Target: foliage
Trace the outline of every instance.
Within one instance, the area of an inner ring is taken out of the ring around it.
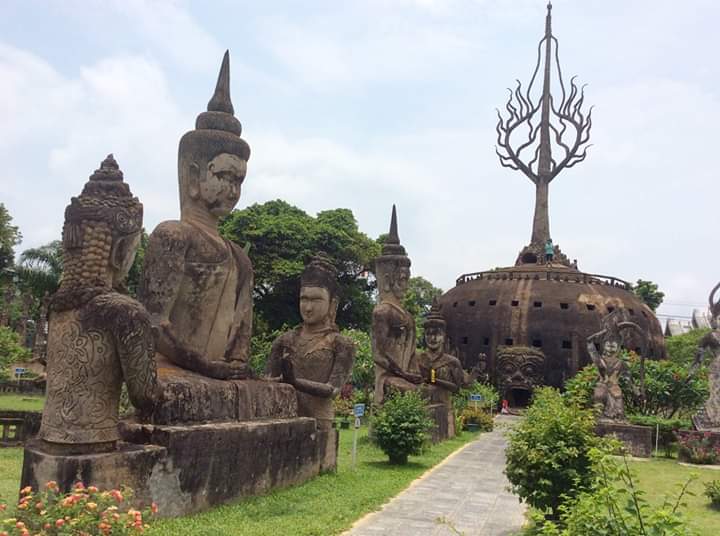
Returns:
[[[506,457],[506,473],[513,492],[530,505],[540,510],[551,519],[558,519],[562,504],[572,500],[577,494],[588,489],[594,477],[590,450],[606,444],[593,433],[595,423],[592,411],[565,401],[558,391],[547,386],[535,391],[532,405],[527,410],[526,419],[510,433]]]
[[[679,509],[684,506],[683,500],[694,477],[687,478],[674,499],[666,498],[659,508],[650,505],[637,485],[637,478],[624,456],[622,465],[618,463],[605,452],[594,448],[591,452],[595,476],[589,489],[580,493],[575,501],[561,506],[562,515],[558,523],[546,521],[539,533],[544,536],[689,536],[694,534]]]
[[[706,334],[710,332],[710,329],[695,329],[683,334],[670,337],[665,339],[668,359],[678,364],[683,364],[688,366],[694,362],[700,341]]]
[[[500,398],[499,394],[495,386],[488,384],[476,381],[468,387],[463,387],[453,394],[452,400],[455,411],[459,414],[470,404],[469,399],[470,394],[480,394],[483,400],[474,404],[486,412],[490,412],[496,409]]]
[[[133,263],[129,271],[126,284],[128,292],[132,297],[137,297],[137,295],[142,277],[142,272],[145,254],[148,244],[149,236],[143,227],[141,231],[140,241]]]
[[[44,491],[36,492],[29,486],[20,491],[21,497],[15,510],[15,517],[3,520],[1,526],[7,530],[6,534],[22,536],[29,535],[54,536],[75,534],[90,535],[122,535],[142,533],[149,527],[148,518],[158,510],[155,506],[143,512],[131,508],[132,489],[127,488],[102,491],[93,486],[87,488],[81,483],[76,484],[72,492],[61,493],[56,482],[52,481],[47,483]]]
[[[469,405],[460,413],[460,420],[463,428],[469,424],[474,424],[479,426],[479,431],[488,432],[493,430],[494,424],[492,416],[485,410]]]
[[[260,329],[254,329],[250,344],[250,352],[249,365],[254,374],[259,377],[263,375],[265,371],[267,360],[270,354],[273,342],[283,333],[288,331],[288,326],[282,324],[279,329],[269,330],[260,326]]]
[[[651,310],[655,311],[663,301],[665,294],[658,289],[658,285],[650,281],[639,279],[633,287],[633,291]]]
[[[583,408],[591,408],[593,405],[593,393],[598,380],[598,368],[593,364],[589,364],[579,371],[570,379],[565,382],[563,395],[569,403],[573,403]]]
[[[369,334],[363,331],[356,329],[344,329],[341,333],[352,340],[355,344],[356,350],[355,360],[353,366],[351,380],[354,387],[366,393],[372,390],[374,386],[375,373],[374,364],[372,353],[371,339]]]
[[[715,464],[720,462],[720,440],[714,438],[712,434],[708,432],[694,431],[678,431],[676,434],[678,440],[679,454],[680,459],[684,459],[692,463],[699,464]]]
[[[702,406],[708,396],[707,374],[704,368],[696,370],[684,363],[678,363],[671,359],[663,360],[645,360],[644,364],[645,370],[644,397],[641,385],[641,360],[636,354],[629,352],[628,361],[630,373],[630,383],[625,382],[623,386],[624,400],[627,412],[646,415],[654,415],[666,418],[672,418],[678,415],[687,415],[693,413]]]
[[[710,499],[712,506],[720,509],[720,480],[713,480],[713,481],[705,483],[705,488],[704,495]]]
[[[431,282],[419,276],[409,278],[408,285],[408,289],[403,301],[403,307],[415,318],[417,341],[419,346],[424,346],[424,333],[423,324],[424,318],[430,310],[434,298],[441,296],[443,292],[442,289],[433,286]]]
[[[391,464],[405,464],[409,455],[415,455],[420,453],[422,448],[429,437],[429,430],[434,426],[429,417],[426,402],[417,391],[409,391],[404,393],[394,393],[384,401],[383,406],[376,411],[372,419],[374,433],[377,444],[388,456]]]
[[[668,419],[652,415],[628,415],[628,421],[632,424],[644,426],[648,426],[652,428],[652,440],[654,445],[657,441],[658,446],[664,448],[666,457],[671,457],[676,441],[675,432],[680,429],[692,427],[691,420],[682,418],[672,418]],[[656,437],[659,430],[659,439]]]
[[[340,296],[337,321],[341,327],[368,330],[371,322],[373,284],[366,276],[371,263],[380,251],[380,246],[359,230],[352,212],[346,208],[323,211],[312,217],[300,209],[279,199],[261,204],[255,204],[245,209],[233,211],[220,225],[221,235],[245,247],[249,243],[249,253],[255,272],[254,302],[256,311],[264,320],[270,329],[278,329],[284,322],[292,325],[300,323],[298,306],[299,279],[307,259],[321,250],[327,254],[339,270]]]
[[[10,364],[21,361],[31,358],[31,354],[30,350],[20,344],[20,338],[18,334],[5,326],[0,326],[0,380],[5,380],[10,379],[12,375],[9,369]]]
[[[42,246],[25,250],[21,255],[17,271],[20,281],[20,291],[29,292],[39,301],[46,293],[51,294],[55,292],[59,285],[63,270],[62,249],[62,241],[56,240]]]
[[[0,281],[5,273],[14,266],[14,247],[20,242],[22,237],[17,226],[11,225],[12,219],[4,204],[0,203]]]

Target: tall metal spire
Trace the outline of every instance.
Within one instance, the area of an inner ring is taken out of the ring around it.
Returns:
[[[518,80],[514,90],[508,88],[509,96],[505,106],[507,118],[498,111],[496,152],[502,166],[523,172],[536,186],[536,195],[531,242],[523,251],[528,250],[527,260],[519,263],[530,262],[540,254],[544,245],[550,238],[548,202],[549,184],[563,169],[572,167],[586,158],[591,124],[591,111],[583,112],[584,88],[576,85],[574,77],[569,81],[569,94],[563,80],[559,62],[558,43],[552,32],[552,5],[548,2],[544,34],[539,43],[536,66],[527,88],[523,90],[522,83]],[[542,64],[542,91],[538,97],[532,94]],[[552,94],[554,70],[561,97],[557,100]],[[523,141],[521,131],[528,137]]]

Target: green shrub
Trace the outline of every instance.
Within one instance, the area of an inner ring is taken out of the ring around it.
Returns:
[[[20,339],[18,334],[6,326],[0,326],[0,381],[10,379],[12,375],[9,369],[10,364],[16,362],[25,360],[31,358],[31,351],[27,348],[20,344]]]
[[[471,405],[463,410],[460,416],[463,428],[464,428],[469,424],[474,424],[479,426],[479,431],[485,432],[492,431],[494,424],[492,416],[486,411],[478,407],[478,408]]]
[[[693,364],[700,340],[711,331],[708,329],[695,329],[687,333],[666,338],[666,347],[668,360],[680,364],[688,365]]]
[[[457,414],[461,414],[466,407],[470,405],[469,398],[469,394],[479,394],[483,397],[481,402],[477,402],[477,406],[487,412],[491,412],[491,410],[496,410],[499,399],[499,394],[496,388],[492,385],[475,381],[471,386],[459,389],[453,396],[453,406]]]
[[[593,393],[598,380],[598,369],[593,363],[582,368],[575,376],[565,382],[563,395],[568,401],[577,405],[583,408],[591,408],[593,405]]]
[[[560,506],[582,491],[587,490],[594,477],[592,462],[589,454],[591,449],[605,446],[606,442],[594,435],[595,421],[591,410],[582,408],[573,403],[566,403],[561,394],[553,388],[545,387],[535,391],[532,405],[528,409],[525,419],[510,433],[505,472],[511,484],[512,491],[524,501],[543,512],[550,519],[557,519],[560,513]]]
[[[426,403],[417,391],[411,391],[404,393],[397,393],[392,395],[384,401],[383,406],[377,410],[372,418],[372,423],[375,440],[378,445],[388,456],[391,464],[405,464],[409,455],[419,454],[423,446],[429,437],[429,430],[434,426],[429,417]]]
[[[589,489],[580,493],[575,502],[563,504],[560,508],[562,513],[559,522],[546,521],[536,533],[545,536],[691,536],[697,534],[687,526],[686,521],[680,511],[683,498],[688,493],[687,489],[694,477],[689,478],[674,499],[666,498],[662,506],[652,508],[644,498],[642,492],[635,487],[635,476],[627,464],[627,459],[623,456],[623,463],[618,463],[603,450],[594,449],[589,453],[593,463],[593,472],[595,476]]]
[[[375,374],[374,362],[372,355],[371,339],[369,334],[363,331],[356,329],[343,329],[342,334],[354,341],[356,348],[356,353],[355,360],[353,364],[351,380],[354,387],[368,394],[374,388]]]
[[[695,464],[711,465],[720,462],[720,441],[716,440],[711,433],[698,431],[678,431],[676,434],[679,448],[678,452],[680,460],[685,460]]]
[[[705,483],[705,488],[704,495],[709,498],[713,507],[720,508],[720,480],[715,480]]]
[[[29,486],[23,489],[13,517],[0,521],[0,533],[16,536],[34,535],[49,536],[79,534],[90,536],[99,535],[126,535],[142,533],[148,528],[149,517],[158,511],[155,505],[144,511],[139,511],[131,507],[132,490],[125,488],[121,490],[101,491],[94,486],[86,487],[79,482],[70,493],[60,493],[56,482],[48,482],[43,491],[35,492]]]

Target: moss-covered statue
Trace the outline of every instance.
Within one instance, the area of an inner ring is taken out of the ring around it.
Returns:
[[[593,394],[593,402],[602,408],[601,418],[606,420],[619,421],[625,421],[623,395],[620,384],[620,378],[628,373],[627,365],[621,358],[623,340],[622,329],[634,329],[643,334],[641,329],[637,324],[627,321],[621,321],[616,311],[606,316],[603,320],[603,329],[587,338],[587,350],[599,373],[598,381]],[[598,352],[597,344],[599,345],[602,353]]]
[[[274,341],[266,368],[267,375],[272,379],[279,379],[294,386],[297,391],[299,416],[315,417],[320,428],[330,429],[334,418],[333,399],[349,380],[355,356],[355,345],[350,339],[340,334],[335,319],[338,303],[338,292],[337,271],[325,256],[319,255],[310,260],[301,277],[299,307],[303,323],[293,330],[283,334]]]
[[[161,222],[151,234],[144,261],[144,276],[140,291],[140,300],[147,308],[157,329],[157,351],[175,364],[202,375],[220,379],[241,379],[247,377],[252,318],[253,269],[247,254],[241,247],[221,237],[218,232],[218,221],[232,210],[238,202],[250,152],[249,146],[241,137],[241,124],[235,117],[229,91],[229,56],[226,52],[213,96],[204,112],[198,116],[195,130],[185,133],[179,144],[178,169],[180,197],[180,221]]]
[[[720,282],[711,291],[709,298],[709,308],[711,316],[711,322],[712,331],[705,335],[700,341],[696,359],[696,367],[707,361],[709,353],[708,381],[709,395],[705,403],[698,413],[692,418],[697,430],[720,430],[720,298],[715,297],[720,288]]]
[[[121,388],[125,382],[132,405],[143,415],[151,412],[158,393],[152,334],[149,315],[140,303],[120,292],[138,247],[142,225],[142,205],[131,193],[115,160],[110,154],[92,175],[79,197],[74,197],[66,209],[63,236],[64,271],[59,289],[50,302],[47,350],[47,396],[39,436],[47,446],[65,454],[101,452],[115,449],[118,438],[118,411]]]
[[[416,330],[414,317],[402,307],[402,302],[408,287],[411,262],[399,240],[396,210],[393,204],[390,230],[382,249],[382,255],[375,260],[375,267],[379,296],[378,303],[373,310],[372,329],[372,349],[375,366],[375,382],[374,403],[381,404],[388,391],[393,390],[402,392],[417,389],[422,380],[418,367],[415,353],[416,343]]]

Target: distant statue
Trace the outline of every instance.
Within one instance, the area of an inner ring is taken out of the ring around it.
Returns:
[[[538,348],[532,347],[499,345],[496,350],[496,382],[500,396],[516,405],[524,405],[529,401],[534,390],[545,384],[545,377],[546,355]]]
[[[552,241],[552,239],[548,238],[544,245],[545,259],[546,263],[551,263],[553,259],[554,255],[554,247]]]
[[[601,417],[606,420],[623,421],[625,417],[623,395],[620,385],[620,378],[628,373],[626,364],[620,357],[622,349],[622,330],[630,328],[642,333],[641,329],[636,323],[625,321],[619,321],[615,312],[606,316],[603,320],[603,329],[587,338],[587,350],[599,373],[598,382],[593,393],[593,402],[602,407]],[[596,343],[600,344],[602,353],[599,353],[596,347]]]
[[[143,212],[141,203],[131,193],[113,156],[109,155],[92,175],[79,197],[74,197],[66,209],[63,236],[64,270],[59,290],[52,298],[50,304],[47,350],[47,395],[39,436],[46,444],[68,454],[114,450],[118,438],[118,410],[122,383],[126,384],[131,402],[141,416],[151,412],[159,392],[154,358],[153,341],[149,315],[139,302],[119,292],[133,262],[140,239]]]
[[[698,430],[720,429],[720,298],[716,299],[716,294],[720,288],[720,282],[711,291],[709,300],[711,331],[701,339],[696,356],[695,368],[703,364],[709,353],[710,361],[708,370],[709,397],[701,409],[693,418],[694,425]]]
[[[308,263],[301,277],[300,310],[303,324],[291,331],[284,333],[274,341],[267,364],[266,373],[272,379],[278,379],[294,386],[297,391],[298,415],[315,418],[321,428],[330,429],[334,418],[333,399],[350,378],[355,356],[355,345],[350,339],[340,334],[335,319],[338,303],[337,271],[325,256],[317,256]]]
[[[229,91],[229,54],[225,52],[214,95],[208,104],[208,111],[200,114],[196,122],[196,129],[185,134],[180,141],[178,163],[181,221],[167,221],[159,224],[150,236],[144,263],[144,275],[139,297],[150,313],[157,332],[157,351],[176,365],[209,377],[221,379],[239,379],[247,377],[252,320],[253,269],[247,253],[239,246],[221,237],[218,232],[218,221],[230,213],[238,202],[250,152],[249,145],[240,137],[242,124],[235,118]]]
[[[394,390],[403,392],[416,389],[422,381],[415,354],[416,342],[415,318],[403,308],[402,303],[408,287],[411,262],[399,240],[396,210],[393,205],[390,230],[382,249],[382,255],[376,259],[375,264],[379,296],[378,303],[373,310],[372,333],[372,348],[375,367],[375,386],[374,401],[377,405],[382,403],[387,391]]]
[[[452,411],[452,395],[469,382],[470,376],[465,372],[459,359],[452,355],[446,353],[446,322],[435,299],[433,305],[423,324],[427,351],[421,353],[418,358],[418,364],[424,384],[423,388],[430,403],[442,403]],[[477,371],[473,371],[476,377]]]

